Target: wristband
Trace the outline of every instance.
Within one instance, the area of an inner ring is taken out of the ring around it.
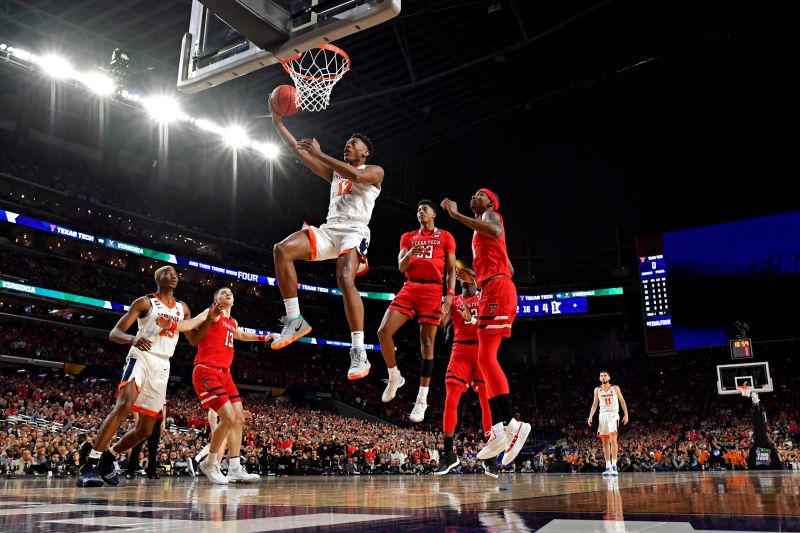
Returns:
[[[177,328],[177,323],[176,321],[172,321],[170,326],[168,329],[168,331],[173,332],[175,332]]]
[[[266,335],[257,335],[257,341],[260,342],[267,342],[267,340],[268,340]]]
[[[448,288],[447,293],[447,295],[454,296],[455,296],[455,290],[452,288]]]

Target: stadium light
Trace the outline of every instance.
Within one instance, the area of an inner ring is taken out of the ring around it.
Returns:
[[[245,130],[239,126],[232,126],[225,129],[222,134],[226,144],[236,149],[244,147],[251,143]]]
[[[142,103],[145,108],[152,118],[161,123],[169,123],[178,120],[187,120],[189,117],[179,109],[177,102],[171,98],[163,96],[157,96],[143,99]]]
[[[277,158],[280,152],[279,148],[276,144],[267,142],[263,143],[254,141],[251,143],[251,147],[260,153],[268,159],[273,159]]]
[[[226,128],[206,119],[198,119],[191,117],[182,111],[175,100],[165,95],[146,97],[128,91],[123,88],[115,95],[118,85],[112,78],[101,72],[79,72],[65,58],[52,54],[40,56],[4,43],[0,43],[0,53],[36,65],[42,72],[55,79],[67,79],[79,81],[87,90],[102,96],[116,96],[117,99],[140,105],[155,120],[161,123],[167,123],[180,120],[194,124],[200,130],[218,135],[227,144],[234,148],[249,148],[268,159],[273,159],[279,156],[280,150],[278,146],[269,142],[251,141],[243,127],[235,126]]]
[[[38,60],[38,64],[42,69],[44,73],[51,77],[58,79],[68,79],[77,77],[77,72],[71,64],[65,59],[61,57],[53,55],[49,55],[43,57]],[[15,49],[15,55],[19,55],[19,51]]]
[[[116,85],[112,79],[108,76],[98,72],[81,75],[80,80],[88,89],[96,94],[103,96],[109,96],[113,94],[116,89]]]

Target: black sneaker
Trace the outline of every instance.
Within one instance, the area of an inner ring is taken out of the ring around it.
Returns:
[[[109,485],[116,486],[119,484],[119,478],[115,472],[114,465],[114,456],[108,451],[104,451],[97,465],[97,471],[103,481]]]
[[[491,458],[493,459],[483,460],[484,472],[486,475],[496,479],[499,477],[499,471],[500,471],[495,458]]]
[[[440,465],[434,470],[434,475],[443,475],[448,473],[452,469],[459,465],[460,461],[456,455],[452,452],[446,453],[441,457]]]
[[[97,473],[94,467],[89,464],[85,464],[76,478],[76,486],[81,487],[100,487],[104,485],[102,478]]]

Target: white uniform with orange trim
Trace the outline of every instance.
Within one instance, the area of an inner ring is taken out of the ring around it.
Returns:
[[[619,420],[619,398],[616,391],[616,387],[612,385],[608,390],[604,390],[602,386],[596,388],[599,402],[599,413],[598,436],[602,438],[607,437],[612,433],[616,433],[618,428]]]
[[[151,350],[145,352],[132,345],[127,358],[120,387],[121,388],[131,381],[135,381],[139,394],[131,410],[156,417],[165,403],[170,371],[170,358],[173,356],[180,334],[159,328],[155,321],[159,315],[168,317],[176,322],[184,318],[183,305],[177,299],[171,308],[154,294],[149,297],[151,309],[146,316],[137,319],[139,331],[144,330],[146,338],[151,341]]]
[[[333,171],[330,193],[330,200],[326,223],[318,227],[304,224],[303,228],[307,230],[311,244],[311,261],[334,259],[352,249],[356,249],[362,258],[366,258],[370,237],[369,223],[376,200],[382,190],[375,185],[354,182]],[[363,169],[367,165],[362,165],[357,169]]]

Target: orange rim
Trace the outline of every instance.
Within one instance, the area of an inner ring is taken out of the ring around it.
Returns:
[[[286,72],[291,76],[295,76],[306,80],[327,81],[336,80],[340,78],[344,73],[331,76],[322,76],[324,77],[306,75],[295,71],[289,64],[302,56],[307,51],[296,55],[282,62],[281,63]],[[315,47],[313,48],[324,49],[333,52],[343,57],[347,63],[347,67],[345,71],[349,70],[351,64],[350,59],[348,54],[340,48],[334,45],[327,43]]]

